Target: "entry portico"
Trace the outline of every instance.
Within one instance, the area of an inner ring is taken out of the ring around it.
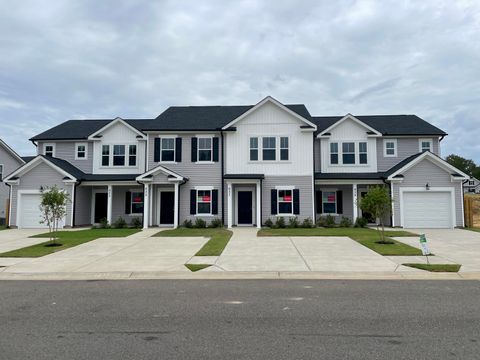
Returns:
[[[229,229],[235,226],[255,226],[261,229],[261,217],[262,181],[264,178],[264,174],[226,174],[224,177],[227,189],[226,193],[227,199],[227,225]]]

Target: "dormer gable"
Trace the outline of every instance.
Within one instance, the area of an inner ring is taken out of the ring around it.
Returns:
[[[118,136],[119,137],[123,137],[130,133],[134,134],[135,138],[139,140],[148,140],[146,135],[129,124],[126,121],[119,117],[118,117],[93,133],[87,138],[90,140],[98,140],[102,138],[106,135],[114,137]]]
[[[368,125],[349,113],[321,132],[316,136],[319,138],[328,138],[333,136],[337,138],[345,139],[360,138],[379,137],[383,135],[380,132]]]

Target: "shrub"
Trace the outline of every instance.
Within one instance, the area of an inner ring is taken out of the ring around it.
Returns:
[[[185,221],[184,219],[183,226],[186,228],[193,228],[193,224],[191,220],[190,219],[186,219]]]
[[[329,228],[334,227],[336,226],[335,219],[332,215],[328,214],[325,218],[325,226]]]
[[[285,228],[286,226],[285,219],[283,217],[279,217],[276,219],[275,226],[277,228]]]
[[[134,217],[131,222],[130,225],[131,227],[135,228],[139,229],[137,228],[142,228],[143,225],[141,219],[138,217]]]
[[[311,218],[305,218],[302,223],[302,227],[305,228],[310,228],[314,227],[314,226],[313,222]]]
[[[107,218],[103,218],[100,220],[99,227],[104,229],[109,228],[110,228],[109,222],[108,222]]]
[[[360,228],[364,228],[368,224],[368,220],[367,219],[362,217],[358,217],[355,222],[355,227]]]
[[[296,217],[291,217],[289,218],[289,222],[288,227],[291,228],[298,228],[299,226],[298,218],[295,216]]]
[[[317,219],[316,225],[319,227],[325,227],[326,225],[325,217],[321,216]]]
[[[341,219],[340,223],[340,227],[345,227],[347,228],[352,226],[352,220],[351,222],[350,218],[343,216]]]
[[[265,221],[264,226],[271,228],[273,228],[273,224],[274,225],[272,220],[269,218]]]
[[[113,227],[117,229],[125,228],[127,227],[127,223],[126,222],[122,217],[118,217],[118,219],[113,223]]]
[[[223,227],[223,223],[222,223],[221,219],[217,218],[215,218],[210,222],[210,226],[208,227],[215,228],[219,228]]]
[[[201,218],[196,218],[195,223],[195,228],[206,228],[207,225],[205,220]]]

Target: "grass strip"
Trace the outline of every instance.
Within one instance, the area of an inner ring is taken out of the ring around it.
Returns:
[[[185,264],[185,265],[190,271],[195,272],[196,272],[203,269],[210,267],[212,265],[206,264]]]
[[[402,265],[414,268],[428,271],[433,272],[457,272],[461,269],[461,265],[457,264],[433,264],[411,263],[404,263]]]

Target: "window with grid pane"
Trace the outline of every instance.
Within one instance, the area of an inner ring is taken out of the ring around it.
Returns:
[[[114,145],[113,148],[113,165],[116,166],[125,166],[125,145]]]
[[[135,145],[129,145],[129,161],[128,165],[131,166],[136,166],[137,152],[137,146]]]
[[[287,137],[280,137],[280,160],[287,161],[285,160],[289,160],[289,138]]]
[[[197,214],[211,214],[211,190],[198,190],[197,193]]]
[[[258,161],[258,137],[250,137],[250,161]]]
[[[365,142],[361,142],[357,145],[359,145],[359,160],[360,164],[367,164],[368,160],[367,153],[367,143]]]
[[[396,152],[395,146],[395,142],[393,141],[386,141],[385,144],[385,154],[388,156],[395,156]]]
[[[329,214],[335,214],[337,210],[336,207],[336,192],[334,191],[323,191],[322,194],[322,199],[323,213]]]
[[[212,138],[198,138],[198,161],[212,161]]]
[[[355,164],[355,143],[351,142],[347,142],[349,143],[342,143],[342,156],[343,164]]]
[[[110,160],[110,149],[109,145],[103,145],[102,148],[102,166],[109,166]]]
[[[136,214],[143,213],[144,200],[144,196],[143,192],[132,192],[131,195],[131,212],[132,214]]]
[[[276,160],[276,138],[274,137],[263,137],[262,140],[262,152],[263,160],[266,161],[272,161]]]
[[[293,205],[292,190],[279,190],[278,193],[278,214],[292,214],[293,212]]]
[[[161,161],[174,161],[175,159],[175,139],[173,138],[161,138]]]
[[[338,164],[338,143],[330,143],[330,163],[333,164]]]

